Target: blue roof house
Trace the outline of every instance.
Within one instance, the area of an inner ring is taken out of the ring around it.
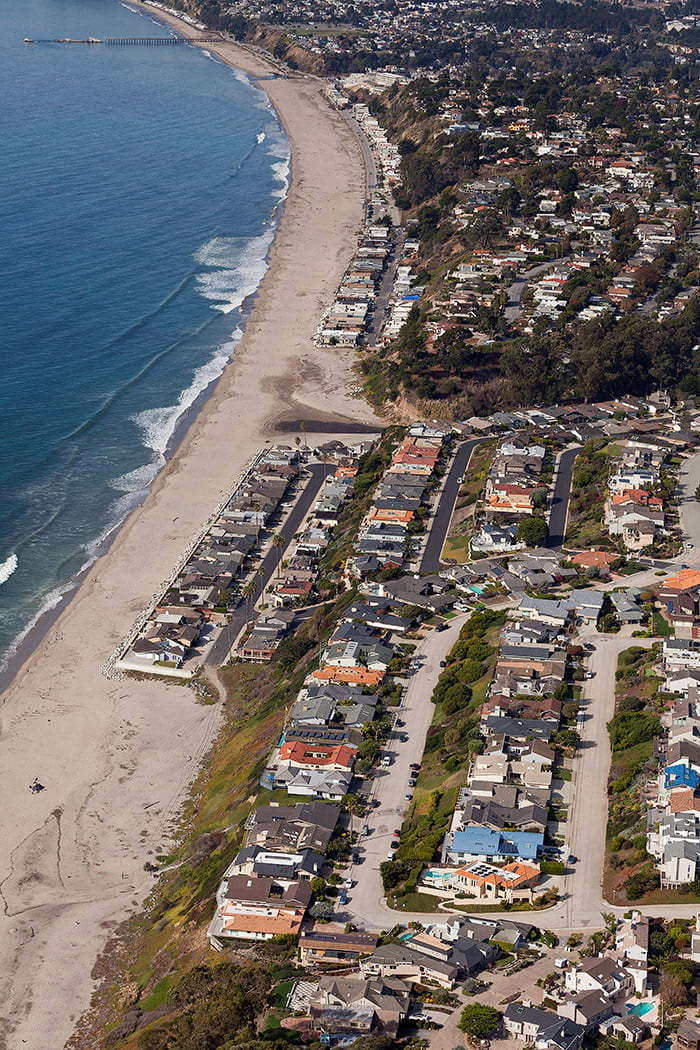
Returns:
[[[491,862],[506,861],[514,859],[535,861],[541,854],[544,837],[543,833],[513,832],[494,831],[488,828],[477,826],[453,833],[451,841],[447,843],[446,854],[447,863],[462,864],[478,859]]]
[[[689,787],[695,790],[700,783],[700,775],[697,771],[682,763],[678,763],[666,767],[664,771],[664,787],[668,790],[680,787]]]

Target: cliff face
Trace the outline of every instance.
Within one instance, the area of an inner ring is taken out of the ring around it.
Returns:
[[[168,0],[169,5],[199,20],[211,29],[228,32],[236,39],[244,43],[250,43],[267,51],[279,61],[284,63],[294,70],[320,75],[326,72],[323,57],[310,52],[300,46],[280,29],[241,16],[228,13],[226,5],[218,0]]]

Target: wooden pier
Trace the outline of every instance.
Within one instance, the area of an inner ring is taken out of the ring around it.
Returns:
[[[73,38],[59,38],[38,40],[25,38],[25,43],[51,44],[57,43],[62,44],[104,44],[110,46],[171,46],[183,45],[191,43],[206,43],[215,44],[221,41],[219,37],[201,37],[189,39],[182,36],[167,36],[131,37],[115,37],[102,39],[91,37],[79,39]]]

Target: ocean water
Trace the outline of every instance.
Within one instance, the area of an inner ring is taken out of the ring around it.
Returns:
[[[39,615],[57,604],[75,576],[95,558],[100,545],[140,498],[160,467],[171,439],[188,408],[219,374],[241,335],[242,305],[261,282],[289,172],[289,145],[265,94],[244,76],[193,46],[125,47],[24,43],[24,38],[170,35],[172,30],[119,0],[0,0],[0,63],[4,76],[0,177],[0,341],[3,375],[0,390],[0,670]]]

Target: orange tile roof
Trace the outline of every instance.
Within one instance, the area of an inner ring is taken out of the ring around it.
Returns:
[[[356,749],[351,748],[344,744],[332,745],[309,743],[302,741],[287,741],[279,748],[279,760],[321,767],[332,765],[339,765],[350,768],[356,756]]]
[[[627,502],[632,502],[638,505],[661,508],[663,507],[663,501],[658,497],[651,496],[646,489],[625,488],[613,495],[613,505],[618,505]]]
[[[312,677],[317,680],[331,682],[335,681],[347,684],[359,684],[378,685],[386,675],[384,670],[371,670],[361,667],[350,667],[346,668],[328,664],[321,669],[312,672]]]
[[[670,792],[669,809],[671,813],[679,813],[695,811],[700,809],[700,799],[689,786],[681,789]]]
[[[540,875],[540,869],[517,862],[511,862],[498,870],[482,875],[469,869],[482,866],[478,863],[457,869],[456,874],[462,875],[477,885],[488,885],[517,888],[530,882],[537,882]],[[506,879],[502,877],[501,872],[515,874],[515,879]]]
[[[575,564],[585,567],[592,567],[601,568],[608,567],[614,562],[618,560],[619,555],[601,551],[587,551],[570,557],[570,561]]]
[[[682,591],[694,588],[700,585],[700,571],[693,569],[681,569],[675,576],[669,577],[661,583],[663,590],[673,590]]]
[[[299,932],[304,916],[299,912],[292,914],[281,914],[274,916],[235,914],[231,916],[224,916],[223,925],[225,930],[256,933],[269,933],[273,935]]]

